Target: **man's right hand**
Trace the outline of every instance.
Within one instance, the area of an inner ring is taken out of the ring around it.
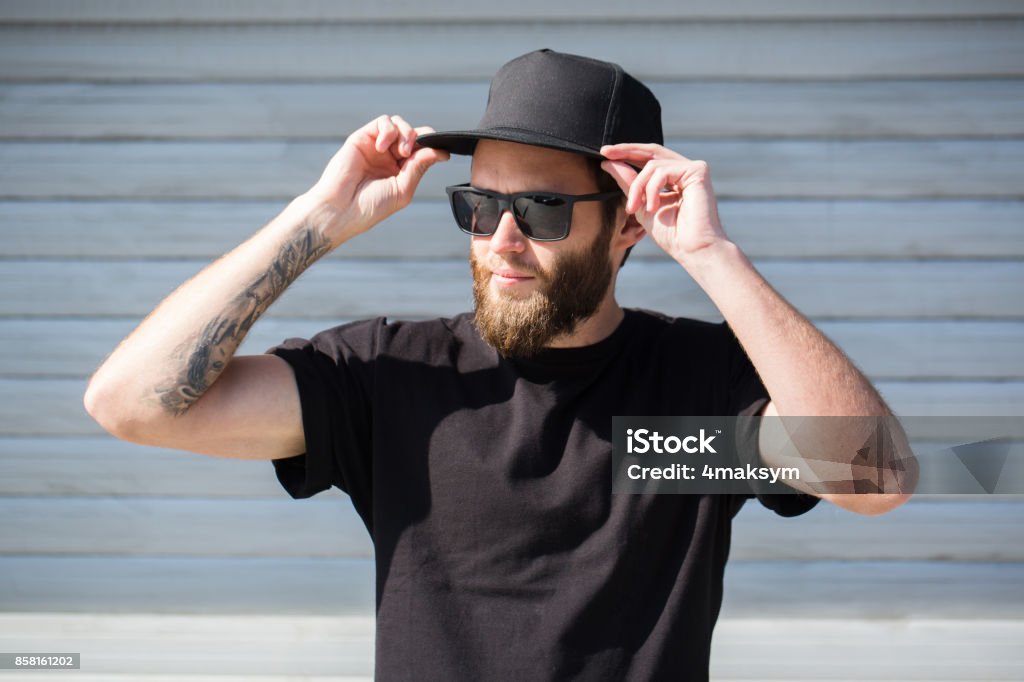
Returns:
[[[421,178],[431,165],[449,158],[449,152],[415,145],[417,136],[434,131],[429,127],[412,128],[401,116],[385,116],[377,118],[352,133],[330,161],[319,180],[306,194],[309,199],[329,209],[324,230],[333,247],[371,227],[409,204]]]

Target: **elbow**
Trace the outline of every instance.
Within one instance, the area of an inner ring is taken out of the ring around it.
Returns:
[[[100,384],[93,377],[88,384],[83,397],[83,406],[86,412],[99,426],[112,435],[116,435],[117,425],[112,415],[117,411],[111,409],[110,404],[109,392],[103,390]]]
[[[870,516],[878,516],[892,511],[906,503],[913,496],[909,493],[889,494],[865,493],[858,494],[824,494],[818,495],[823,499],[839,507],[858,514]]]
[[[898,494],[890,494],[862,495],[862,497],[877,498],[872,500],[866,505],[867,509],[861,513],[875,516],[891,512],[906,503],[910,498],[912,494],[903,493]]]
[[[83,396],[83,406],[87,414],[101,427],[109,434],[123,440],[134,441],[133,431],[137,431],[138,421],[134,419],[127,405],[118,397],[125,392],[117,386],[107,386],[93,378],[89,383]]]

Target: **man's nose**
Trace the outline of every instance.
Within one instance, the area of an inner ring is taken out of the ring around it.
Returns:
[[[496,229],[490,240],[490,249],[496,253],[509,252],[523,252],[526,247],[526,238],[518,227],[510,210],[503,211]]]

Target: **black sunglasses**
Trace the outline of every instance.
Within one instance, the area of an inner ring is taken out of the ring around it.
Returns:
[[[494,234],[505,210],[511,210],[516,224],[526,238],[537,241],[555,241],[564,239],[568,236],[574,203],[580,201],[597,201],[623,195],[620,190],[581,195],[571,195],[552,192],[529,191],[506,194],[475,188],[468,183],[446,187],[454,217],[459,228],[468,235],[489,236]]]

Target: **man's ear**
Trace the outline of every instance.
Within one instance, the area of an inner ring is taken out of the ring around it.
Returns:
[[[634,245],[646,235],[646,231],[633,215],[625,215],[624,207],[620,207],[617,216],[616,224],[618,227],[615,231],[611,248],[612,253],[619,253],[623,254],[618,260],[618,268],[623,267],[631,252]]]
[[[632,247],[646,235],[646,231],[636,218],[635,215],[627,215],[619,230],[617,235],[626,248]]]

